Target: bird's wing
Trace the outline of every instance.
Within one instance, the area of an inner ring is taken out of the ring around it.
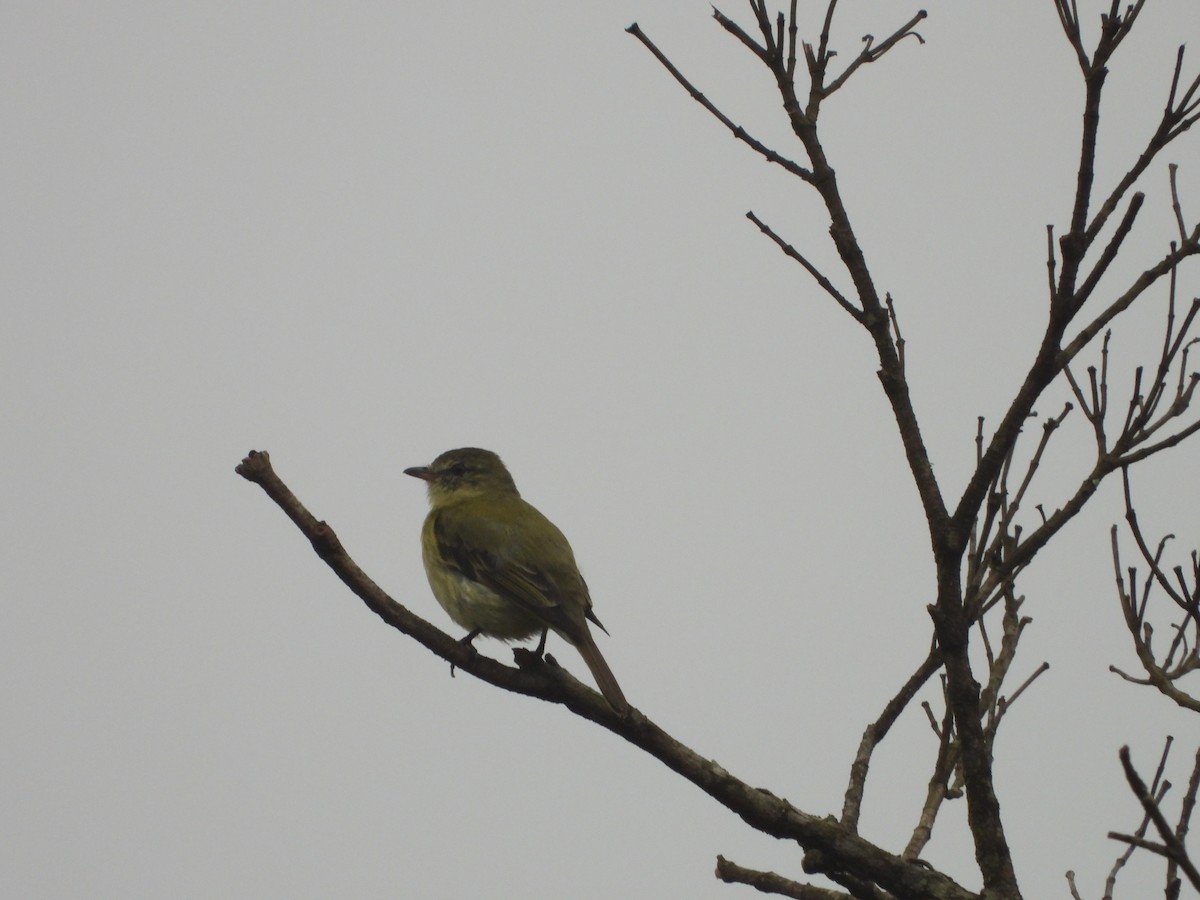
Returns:
[[[463,509],[452,507],[440,511],[435,517],[434,532],[442,559],[464,576],[487,587],[525,609],[571,640],[576,641],[584,628],[583,617],[590,611],[591,603],[586,584],[577,569],[565,537],[549,522],[550,530],[540,529],[543,540],[550,539],[556,545],[552,548],[530,546],[528,530],[511,527],[499,518],[468,508]],[[564,564],[545,564],[546,556],[556,560],[566,560]]]

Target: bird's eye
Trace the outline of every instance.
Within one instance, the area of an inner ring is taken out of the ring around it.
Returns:
[[[465,464],[459,462],[452,465],[449,470],[450,474],[456,477],[460,477],[466,473],[466,468]]]

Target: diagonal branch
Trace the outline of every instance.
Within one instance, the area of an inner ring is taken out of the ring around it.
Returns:
[[[1012,579],[1015,573],[1026,566],[1041,549],[1072,519],[1079,513],[1095,493],[1103,479],[1121,466],[1120,461],[1106,455],[1097,460],[1090,472],[1081,479],[1075,493],[1020,542],[1010,550],[1002,563],[996,565],[981,586],[978,593],[982,597],[988,596],[1005,582]]]
[[[726,883],[748,885],[763,893],[773,894],[798,900],[850,900],[849,894],[797,882],[774,873],[745,868],[721,856],[717,856],[716,878]]]
[[[827,97],[843,86],[862,65],[877,61],[900,41],[906,37],[915,37],[919,43],[924,44],[924,38],[913,29],[921,21],[927,17],[926,10],[919,10],[912,18],[877,46],[873,46],[873,35],[867,35],[863,37],[864,46],[858,55],[837,78],[822,89],[822,97]]]
[[[1084,305],[1111,264],[1116,258],[1125,240],[1128,236],[1145,199],[1145,195],[1139,192],[1133,195],[1126,213],[1100,257],[1083,283],[1074,294],[1072,315]]]
[[[1159,834],[1163,844],[1157,844],[1121,834],[1109,832],[1109,837],[1141,847],[1164,857],[1177,865],[1184,873],[1195,889],[1200,890],[1200,873],[1190,859],[1185,846],[1162,814],[1158,801],[1151,793],[1132,764],[1128,746],[1123,746],[1119,753],[1121,764],[1131,789],[1142,804],[1146,814]]]
[[[1200,76],[1190,84],[1176,105],[1176,97],[1180,84],[1184,49],[1181,45],[1178,51],[1167,102],[1158,126],[1149,138],[1144,149],[1099,208],[1084,235],[1085,246],[1090,246],[1103,228],[1125,195],[1162,151],[1191,127],[1197,121],[1196,104],[1193,97],[1200,85]]]
[[[899,716],[929,679],[941,666],[941,656],[934,645],[925,658],[886,705],[878,718],[865,729],[855,758],[852,764],[850,778],[845,794],[841,822],[852,830],[857,830],[868,771],[874,750],[884,739]]]
[[[1130,465],[1177,445],[1199,431],[1200,431],[1200,419],[1179,431],[1153,444],[1146,445],[1136,450],[1123,454],[1119,460],[1122,465]],[[1194,377],[1191,384],[1193,390],[1198,381]],[[1189,398],[1192,392],[1188,390]]]
[[[754,0],[750,0],[750,4],[760,26],[760,30],[764,35],[765,45],[760,45],[735,22],[714,7],[713,12],[714,19],[724,28],[764,62],[770,66],[775,60],[775,49],[771,44],[772,39],[769,28],[769,23],[764,27],[765,8],[760,8],[760,4]]]
[[[698,90],[688,80],[667,58],[645,34],[635,22],[625,30],[641,41],[668,71],[687,91],[691,97],[699,103],[732,132],[735,138],[744,142],[770,162],[780,166],[792,174],[807,182],[811,182],[813,177],[812,172],[764,145],[727,117]]]
[[[1135,842],[1130,842],[1125,851],[1117,857],[1105,881],[1105,891],[1101,900],[1113,900],[1116,887],[1116,882],[1122,868],[1127,864],[1138,847]],[[1169,735],[1165,743],[1151,788],[1151,792],[1156,802],[1161,802],[1170,786],[1169,782],[1165,782],[1162,777],[1173,740]],[[1137,829],[1132,836],[1138,841],[1143,840],[1150,824],[1150,817],[1145,813]]]
[[[959,763],[959,748],[954,736],[953,716],[948,704],[946,711],[940,724],[935,730],[939,738],[938,751],[926,789],[926,797],[912,834],[903,854],[906,858],[917,859],[931,838],[934,823],[943,803],[951,794],[948,782]]]
[[[863,312],[856,307],[834,286],[832,282],[790,244],[785,241],[751,211],[745,215],[788,256],[800,263],[819,285],[824,290],[857,321],[861,323],[863,319]]]

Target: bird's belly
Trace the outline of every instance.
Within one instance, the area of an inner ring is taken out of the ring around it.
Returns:
[[[505,640],[522,640],[540,632],[544,626],[536,617],[487,587],[456,573],[430,574],[430,584],[436,598],[447,613],[457,624],[469,630],[477,630],[488,636]]]

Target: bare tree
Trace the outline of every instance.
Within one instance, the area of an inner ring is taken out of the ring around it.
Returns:
[[[752,211],[746,216],[864,331],[877,356],[879,381],[889,403],[923,510],[936,569],[928,651],[866,728],[849,770],[841,815],[820,816],[743,781],[671,736],[636,709],[623,716],[550,660],[518,648],[513,668],[477,654],[388,597],[351,559],[329,526],[313,517],[276,475],[265,452],[252,451],[237,469],[283,508],[330,567],[378,616],[462,670],[501,688],[558,703],[646,750],[757,830],[803,847],[803,872],[822,875],[838,888],[822,887],[718,858],[717,877],[796,898],[1017,898],[1022,896],[993,779],[995,735],[1013,702],[1047,666],[1038,667],[1013,686],[1013,659],[1026,624],[1016,582],[1038,553],[1081,511],[1107,477],[1181,443],[1200,429],[1191,404],[1200,376],[1190,365],[1188,354],[1200,301],[1177,302],[1178,273],[1189,258],[1200,255],[1200,225],[1188,224],[1170,166],[1171,193],[1178,233],[1157,258],[1140,261],[1137,277],[1122,282],[1111,264],[1123,254],[1146,197],[1134,188],[1163,152],[1200,118],[1200,77],[1187,79],[1180,46],[1159,123],[1115,185],[1097,184],[1096,161],[1101,103],[1109,64],[1137,21],[1146,0],[1121,8],[1115,0],[1103,16],[1096,44],[1086,46],[1076,0],[1052,0],[1084,85],[1083,122],[1074,197],[1061,233],[1047,225],[1046,321],[1024,379],[994,427],[978,420],[975,467],[959,497],[947,497],[935,475],[910,396],[897,303],[878,287],[822,140],[820,112],[842,86],[899,46],[924,40],[916,29],[927,13],[920,11],[882,40],[866,37],[856,56],[841,60],[830,45],[837,0],[829,0],[821,29],[813,40],[800,40],[796,0],[773,14],[762,0],[750,0],[749,27],[714,9],[715,21],[770,71],[796,144],[791,156],[766,145],[715,106],[635,23],[628,29],[684,89],[742,143],[813,190],[823,205],[840,268],[825,272]],[[1148,684],[1193,710],[1197,701],[1180,690],[1179,679],[1199,665],[1195,555],[1189,583],[1180,569],[1170,579],[1140,534],[1130,498],[1127,519],[1150,573],[1139,592],[1133,570],[1123,587],[1115,533],[1113,539],[1122,607]],[[874,752],[934,676],[940,677],[940,702],[920,704],[939,740],[928,766],[926,799],[905,847],[884,848],[859,835],[859,820]],[[1127,780],[1147,812],[1139,830],[1116,838],[1166,859],[1169,885],[1197,879],[1184,842],[1200,774],[1196,768],[1173,826],[1162,811],[1164,757],[1149,787],[1122,751]],[[1161,354],[1134,372],[1127,402],[1110,402],[1109,344],[1114,320],[1159,291],[1168,297]],[[919,859],[944,803],[964,796],[982,891],[970,889]],[[1047,447],[1076,408],[1094,436],[1094,454],[1059,494],[1035,504],[1029,490]],[[1165,650],[1152,644],[1146,600],[1152,585],[1172,600],[1181,618]],[[1048,416],[1031,448],[1022,443],[1023,431],[1053,384],[1065,382],[1075,400]],[[984,664],[972,664],[971,649],[979,647]]]

